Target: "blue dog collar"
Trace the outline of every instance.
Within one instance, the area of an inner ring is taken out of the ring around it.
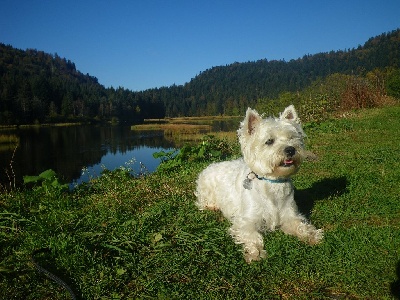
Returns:
[[[255,176],[256,178],[260,180],[264,180],[272,183],[285,183],[289,181],[291,180],[288,178],[275,179],[271,179],[263,177],[259,177],[256,173],[252,172]]]
[[[271,183],[286,183],[290,181],[290,179],[289,178],[281,179],[271,179],[263,177],[259,177],[256,173],[252,172],[250,172],[244,180],[243,183],[243,187],[248,190],[251,190],[252,188],[252,180],[256,178],[259,180],[263,180],[267,181]]]
[[[263,180],[273,183],[285,183],[289,181],[291,179],[285,178],[287,179],[270,179],[263,177],[258,177],[256,174],[257,179],[262,180]]]

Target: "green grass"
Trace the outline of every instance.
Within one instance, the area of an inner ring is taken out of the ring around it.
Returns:
[[[0,194],[0,293],[4,299],[69,299],[64,290],[35,270],[29,257],[36,248],[51,247],[51,253],[39,256],[37,260],[68,282],[81,299],[339,299],[392,299],[400,289],[400,204],[399,196],[400,168],[400,106],[357,111],[349,118],[305,125],[309,149],[318,155],[318,161],[306,162],[294,180],[299,207],[317,227],[325,228],[325,238],[322,244],[312,247],[278,231],[264,235],[268,259],[247,265],[244,261],[240,246],[235,245],[227,233],[228,223],[217,212],[199,212],[194,204],[195,178],[208,162],[190,162],[174,170],[168,170],[137,179],[130,177],[123,171],[107,172],[101,177],[66,194],[59,186],[41,186],[31,189]]]

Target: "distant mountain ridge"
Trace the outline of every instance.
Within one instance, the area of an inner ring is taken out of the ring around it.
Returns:
[[[258,99],[273,98],[284,92],[294,92],[304,89],[317,79],[322,79],[334,73],[364,76],[375,69],[400,69],[400,28],[369,39],[363,46],[347,50],[305,55],[301,58],[289,61],[261,59],[257,61],[240,63],[236,62],[225,66],[216,66],[202,72],[184,85],[156,88],[138,92],[133,92],[123,88],[106,88],[98,83],[97,78],[80,72],[70,60],[33,49],[21,50],[0,43],[0,124],[13,124],[76,121],[102,121],[139,122],[145,118],[155,118],[185,116],[232,114],[241,114],[249,106],[254,106]]]
[[[208,108],[215,111],[209,113],[228,113],[227,109],[240,106],[242,111],[248,105],[252,106],[258,98],[273,98],[286,91],[293,92],[305,88],[317,79],[326,77],[331,74],[337,73],[363,75],[377,68],[382,69],[390,67],[400,69],[400,29],[369,39],[363,46],[343,51],[333,51],[326,53],[320,53],[312,55],[305,55],[301,58],[287,62],[283,60],[277,61],[269,61],[265,59],[253,62],[235,63],[225,66],[214,67],[204,71],[182,87],[185,98],[181,97],[181,102],[178,106],[175,101],[165,102],[167,114],[171,112],[175,113],[173,106],[188,107],[190,115],[194,113],[194,108],[207,111],[207,105],[212,106]]]

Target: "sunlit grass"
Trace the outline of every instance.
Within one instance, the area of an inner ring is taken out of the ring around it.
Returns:
[[[50,247],[52,252],[41,259],[41,263],[52,268],[58,275],[67,280],[81,299],[141,299],[145,298],[166,299],[393,299],[396,292],[400,292],[400,204],[398,196],[400,177],[399,153],[400,137],[400,106],[354,112],[351,117],[305,125],[308,149],[318,156],[318,161],[305,162],[293,181],[296,188],[295,197],[302,212],[311,218],[312,224],[325,229],[325,238],[322,245],[311,247],[279,231],[265,234],[265,246],[268,256],[265,260],[248,265],[244,261],[240,246],[235,245],[227,233],[228,223],[218,212],[201,212],[194,205],[194,193],[196,176],[209,162],[184,162],[176,168],[142,177],[132,177],[124,168],[113,172],[105,171],[102,176],[80,186],[72,192],[60,192],[59,188],[24,190],[0,194],[0,294],[6,299],[69,299],[64,290],[36,271],[30,261],[30,255],[35,248]]]

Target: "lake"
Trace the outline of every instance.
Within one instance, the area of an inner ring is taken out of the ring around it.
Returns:
[[[153,158],[153,153],[163,150],[168,151],[180,146],[161,130],[145,131],[133,131],[129,126],[100,126],[87,125],[83,126],[46,126],[11,129],[0,129],[0,136],[12,136],[20,140],[14,154],[14,146],[7,144],[0,144],[0,184],[8,186],[15,179],[17,185],[21,184],[23,175],[37,175],[48,169],[53,169],[63,181],[73,184],[88,180],[90,176],[99,176],[104,168],[112,170],[122,166],[132,168],[136,174],[142,171],[153,172],[159,164],[161,160]],[[238,122],[220,122],[213,123],[211,131],[226,131],[233,130],[238,127]],[[12,169],[10,165],[12,160]]]

